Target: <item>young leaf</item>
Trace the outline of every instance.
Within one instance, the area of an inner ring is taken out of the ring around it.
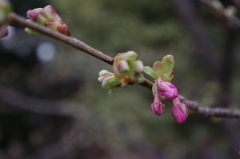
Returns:
[[[170,74],[173,68],[174,68],[175,62],[174,57],[172,55],[168,55],[164,57],[162,61],[163,69],[164,73],[166,74]]]
[[[145,66],[144,68],[144,72],[150,76],[157,80],[158,78],[158,77],[155,71],[149,66]]]

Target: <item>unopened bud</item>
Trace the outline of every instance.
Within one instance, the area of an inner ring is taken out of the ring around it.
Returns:
[[[7,22],[7,17],[8,15],[11,11],[11,7],[10,3],[6,0],[0,0],[0,25],[6,24]]]
[[[27,11],[27,17],[31,20],[41,25],[45,24],[43,23],[48,19],[42,15],[43,13],[43,9],[42,8],[38,8],[36,9]]]
[[[123,60],[122,60],[118,63],[117,67],[120,72],[124,72],[129,71],[129,66],[127,62]]]
[[[8,31],[7,27],[9,26],[5,25],[2,25],[4,26],[0,26],[0,38],[6,37],[8,35]]]
[[[30,9],[27,13],[27,17],[31,20],[39,24],[52,29],[62,34],[66,35],[70,35],[70,31],[69,31],[67,26],[61,19],[54,9],[51,5],[49,5],[43,8],[39,8],[31,10]],[[31,33],[31,30],[27,29],[25,30],[29,33]]]
[[[8,28],[8,20],[7,22],[8,15],[11,11],[11,7],[9,2],[6,0],[0,0],[0,38],[6,37],[8,35],[8,31],[7,26]]]
[[[143,71],[144,66],[143,65],[142,61],[138,60],[134,63],[134,71],[138,73],[142,73]]]
[[[172,115],[175,121],[181,124],[182,123],[185,121],[188,115],[188,109],[186,105],[180,102],[178,98],[177,98],[173,100],[174,106],[172,108]]]
[[[154,100],[152,104],[151,105],[151,109],[154,114],[158,116],[160,116],[164,111],[165,106],[162,102],[160,98],[157,93],[156,93],[154,97]]]
[[[165,97],[166,100],[172,100],[176,98],[177,96],[178,98],[178,92],[176,87],[172,84],[168,82],[163,81],[160,76],[157,82],[157,91],[159,95]]]
[[[116,86],[118,83],[117,79],[113,76],[109,77],[107,77],[103,79],[102,83],[102,87],[105,89],[111,89],[115,87],[116,87]]]
[[[128,52],[121,54],[120,53],[120,58],[123,60],[136,60],[137,58],[137,53],[133,51],[128,51]]]
[[[236,7],[232,6],[230,6],[226,8],[225,11],[226,15],[230,17],[233,16],[235,16],[237,14],[237,10]]]

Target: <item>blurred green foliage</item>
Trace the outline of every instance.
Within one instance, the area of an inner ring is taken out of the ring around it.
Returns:
[[[112,71],[111,67],[102,62],[59,42],[40,36],[41,40],[53,42],[57,47],[57,57],[49,63],[38,63],[32,66],[30,70],[23,68],[25,84],[29,90],[24,93],[48,99],[56,99],[63,102],[76,103],[62,108],[64,111],[72,113],[77,118],[71,128],[63,130],[62,136],[67,132],[75,131],[75,136],[85,136],[82,144],[85,148],[92,144],[109,145],[113,149],[123,153],[127,149],[127,155],[123,157],[117,155],[108,158],[132,158],[130,154],[134,153],[142,158],[147,158],[138,153],[131,145],[140,141],[149,143],[160,151],[165,158],[207,158],[205,154],[220,159],[227,158],[232,153],[231,144],[222,126],[221,120],[205,119],[196,115],[190,115],[186,122],[182,125],[177,124],[171,117],[171,103],[166,103],[166,109],[163,115],[158,117],[151,112],[150,105],[153,99],[151,91],[136,85],[113,89],[111,98],[106,90],[102,89],[100,84],[97,80],[99,71],[105,69]],[[52,0],[48,3],[53,6],[68,26],[72,35],[93,47],[113,57],[118,53],[133,50],[139,54],[139,58],[146,65],[152,66],[155,61],[160,61],[166,54],[172,54],[176,62],[174,70],[175,76],[172,82],[178,87],[179,93],[191,99],[195,99],[203,105],[213,106],[215,102],[215,95],[220,90],[218,82],[211,78],[208,73],[202,66],[204,65],[196,55],[193,42],[178,16],[172,1],[163,1],[155,0],[151,1],[141,0],[137,1],[87,0]],[[225,29],[214,17],[196,7],[200,17],[204,22],[208,32],[219,52],[217,56],[221,58],[224,33]],[[19,66],[15,65],[2,70],[3,77],[0,81],[5,84],[12,86],[10,80],[20,76]],[[72,150],[68,158],[78,158],[83,150],[78,150]],[[239,81],[232,84],[239,86]],[[33,135],[40,132],[34,130]],[[19,83],[14,87],[19,89]],[[102,158],[96,155],[95,158]],[[138,146],[142,147],[141,142]]]
[[[161,1],[155,0],[150,2],[143,0],[137,2],[132,0],[123,2],[121,1],[101,0],[97,1],[92,0],[72,1],[63,0],[57,2],[52,0],[52,2],[68,25],[73,35],[81,40],[111,56],[115,56],[117,53],[132,50],[136,51],[145,65],[151,65],[157,60],[161,60],[164,55],[171,54],[176,58],[175,76],[172,82],[177,85],[181,94],[192,99],[197,99],[201,104],[210,106],[214,104],[214,95],[218,90],[218,84],[209,77],[207,71],[200,65],[203,65],[194,52],[196,51],[187,30],[183,26],[181,21],[177,15],[175,8],[171,1]],[[163,149],[167,158],[175,158],[199,151],[205,145],[212,139],[216,149],[214,151],[223,152],[227,152],[230,148],[224,134],[218,133],[221,129],[218,122],[204,120],[196,116],[190,116],[185,125],[178,125],[172,119],[170,110],[171,104],[167,102],[167,108],[165,112],[161,117],[157,117],[152,114],[149,107],[153,98],[151,92],[138,86],[128,86],[130,88],[114,89],[110,98],[106,90],[100,88],[100,83],[96,83],[97,73],[102,69],[112,70],[97,60],[73,50],[67,52],[62,49],[58,50],[64,54],[63,59],[68,58],[72,65],[71,59],[78,63],[71,68],[77,72],[81,77],[85,79],[85,94],[80,93],[73,99],[77,101],[80,99],[90,108],[92,112],[106,123],[113,125],[124,132],[124,134],[133,138],[146,139],[159,146]],[[207,29],[215,45],[223,44],[224,28],[214,17],[205,17],[205,12],[201,15],[206,23]],[[221,56],[221,47],[217,48],[220,52],[219,57]],[[114,137],[118,137],[118,133]]]

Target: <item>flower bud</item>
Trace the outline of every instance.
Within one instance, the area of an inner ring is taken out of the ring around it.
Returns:
[[[117,67],[120,72],[124,72],[129,71],[129,66],[127,62],[123,60],[122,60],[118,63]]]
[[[175,121],[181,124],[182,123],[185,121],[188,115],[188,109],[186,105],[180,102],[178,98],[177,98],[173,100],[174,106],[172,108],[172,115]]]
[[[102,83],[102,87],[105,89],[111,89],[115,87],[122,87],[126,85],[131,84],[128,78],[126,77],[121,79],[116,77],[115,76],[114,74],[106,70],[103,70],[99,72],[99,76],[98,81]]]
[[[123,60],[136,60],[137,58],[137,53],[133,51],[128,51],[128,52],[120,54],[119,58]]]
[[[11,8],[10,3],[6,0],[0,0],[0,38],[6,37],[8,34],[8,28],[7,30],[8,25],[7,18],[9,13],[11,12]]]
[[[237,8],[233,6],[230,6],[225,9],[225,14],[229,17],[235,16],[237,13]]]
[[[142,61],[138,60],[134,63],[134,71],[138,73],[142,73],[143,71],[144,66],[143,65]]]
[[[113,76],[113,73],[106,70],[102,70],[99,72],[99,76],[105,75],[112,76]]]
[[[177,96],[178,98],[178,92],[176,87],[172,84],[168,82],[163,81],[160,76],[157,82],[157,91],[160,96],[164,96],[166,100],[172,100],[176,98]]]
[[[48,19],[42,15],[43,9],[42,8],[38,8],[33,10],[28,10],[27,13],[27,17],[31,20],[41,25],[45,24],[43,23]]]
[[[6,37],[8,35],[8,31],[7,27],[9,26],[5,25],[2,25],[4,26],[0,26],[0,38]]]
[[[151,109],[154,114],[158,116],[160,116],[164,111],[165,106],[162,102],[160,98],[157,93],[156,93],[154,97],[154,100],[152,104],[151,105]]]
[[[133,51],[129,51],[125,53],[120,53],[115,56],[114,59],[113,70],[117,78],[121,79],[127,76],[130,80],[131,82],[136,83],[143,83],[144,79],[142,74],[143,72],[144,67],[142,62],[140,60],[136,60],[137,58],[137,54]]]
[[[7,22],[7,17],[8,15],[11,11],[11,7],[10,3],[6,0],[0,0],[0,25],[6,24]]]
[[[116,87],[117,83],[118,85],[118,80],[113,76],[108,76],[110,77],[105,77],[102,82],[102,87],[105,89],[111,89],[115,87]]]
[[[39,24],[52,29],[62,34],[66,35],[70,35],[70,31],[68,30],[67,26],[61,19],[54,9],[51,5],[49,5],[43,8],[39,8],[31,10],[30,9],[27,13],[27,17],[31,20]],[[33,32],[29,29],[25,29],[28,33],[32,33]]]
[[[46,17],[49,19],[54,19],[56,21],[61,21],[61,19],[54,9],[51,5],[48,5],[43,8],[45,16]]]

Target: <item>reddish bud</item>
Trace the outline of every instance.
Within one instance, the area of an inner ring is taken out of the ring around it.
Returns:
[[[157,82],[157,91],[160,96],[164,96],[166,100],[172,100],[176,98],[177,96],[178,98],[178,92],[176,87],[172,84],[168,82],[163,81],[160,76]]]
[[[181,124],[182,123],[185,121],[188,115],[188,109],[186,105],[180,102],[178,98],[177,98],[173,100],[174,106],[172,108],[172,115],[175,121]]]
[[[164,111],[165,106],[162,102],[160,98],[157,93],[156,93],[154,97],[154,100],[152,104],[151,105],[151,109],[154,114],[158,116],[160,116]]]

